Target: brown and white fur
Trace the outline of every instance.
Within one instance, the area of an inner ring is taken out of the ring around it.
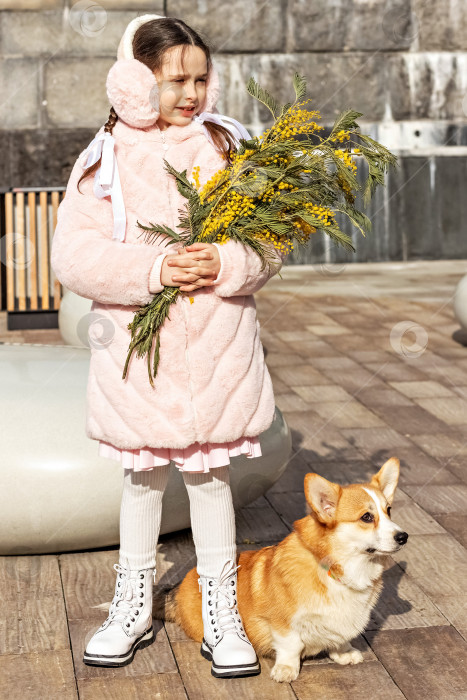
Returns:
[[[361,652],[351,646],[350,641],[364,631],[381,591],[385,556],[399,550],[409,536],[391,519],[389,512],[399,477],[399,460],[392,456],[368,482],[340,486],[315,473],[307,473],[304,478],[304,488],[309,514],[294,522],[293,531],[278,544],[255,551],[242,551],[237,558],[238,569],[237,578],[238,608],[247,634],[258,656],[276,657],[270,677],[278,682],[295,680],[299,676],[301,658],[327,651],[331,659],[340,664],[356,664],[363,660]],[[192,639],[201,642],[203,637],[201,602],[197,571],[194,567],[174,589],[156,594],[154,617],[177,622]]]

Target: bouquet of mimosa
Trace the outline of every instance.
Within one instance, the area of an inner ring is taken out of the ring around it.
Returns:
[[[377,185],[384,184],[384,175],[389,166],[396,166],[396,157],[381,144],[358,131],[359,127],[355,120],[363,114],[349,109],[338,116],[328,137],[324,138],[318,133],[324,128],[315,122],[321,118],[319,112],[303,108],[310,100],[301,101],[306,92],[306,79],[295,72],[293,82],[296,97],[294,103],[280,104],[251,77],[246,90],[271,111],[275,123],[258,137],[240,140],[238,149],[230,154],[231,164],[215,173],[202,188],[199,184],[197,168],[193,170],[194,183],[187,180],[187,171],[179,172],[164,159],[165,168],[176,180],[178,190],[187,199],[179,224],[180,233],[158,223],[145,226],[138,222],[138,226],[145,231],[146,241],[151,243],[162,235],[168,237],[167,245],[181,240],[185,247],[196,242],[219,243],[234,240],[252,248],[262,261],[262,267],[275,264],[274,248],[286,254],[296,245],[306,245],[312,233],[322,230],[337,244],[354,251],[351,238],[341,230],[335,217],[336,212],[344,213],[363,234],[371,229],[371,223],[367,216],[355,206],[355,194],[363,189],[363,205],[367,205]],[[151,302],[137,311],[128,327],[131,332],[131,340],[122,378],[125,378],[132,353],[136,351],[138,358],[146,355],[149,379],[152,387],[159,361],[160,329],[181,292],[179,287],[166,286]],[[363,187],[357,182],[354,156],[364,158],[368,166],[368,175]],[[155,337],[155,344],[151,375],[151,353]]]

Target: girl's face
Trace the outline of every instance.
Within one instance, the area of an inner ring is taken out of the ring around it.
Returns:
[[[175,46],[166,51],[161,72],[154,72],[159,88],[159,107],[160,115],[157,124],[161,130],[165,130],[170,124],[182,126],[188,124],[199,109],[203,102],[206,94],[207,66],[206,56],[203,50],[194,46],[188,46],[185,55],[185,75],[182,69],[180,60],[181,56],[181,46]],[[187,107],[193,107],[192,111],[183,111]]]

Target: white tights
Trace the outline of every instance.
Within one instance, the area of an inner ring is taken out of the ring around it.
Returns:
[[[190,501],[191,526],[197,557],[197,571],[199,576],[218,577],[227,558],[236,560],[236,533],[235,516],[230,485],[229,465],[217,467],[206,473],[183,472],[183,477]],[[156,564],[156,548],[159,536],[162,511],[162,499],[168,481],[171,468],[177,468],[171,463],[145,471],[136,472],[131,469],[124,469],[124,483],[120,515],[120,564],[124,565],[127,558],[131,569],[155,568]]]

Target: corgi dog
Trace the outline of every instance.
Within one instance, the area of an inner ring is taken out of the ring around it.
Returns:
[[[341,486],[315,473],[307,473],[304,478],[304,490],[308,514],[293,523],[293,531],[278,544],[257,550],[242,551],[237,557],[238,570],[237,583],[238,608],[246,633],[258,656],[275,658],[275,662],[270,675],[276,682],[291,682],[299,676],[301,658],[326,651],[332,660],[343,665],[360,663],[363,659],[361,652],[351,646],[350,641],[364,631],[381,592],[385,557],[399,550],[407,542],[408,534],[391,519],[390,511],[400,472],[399,460],[392,456],[368,482]],[[199,642],[203,641],[202,595],[199,590],[197,569],[193,567],[176,587],[156,592],[154,611],[155,617],[178,623],[189,637]]]

